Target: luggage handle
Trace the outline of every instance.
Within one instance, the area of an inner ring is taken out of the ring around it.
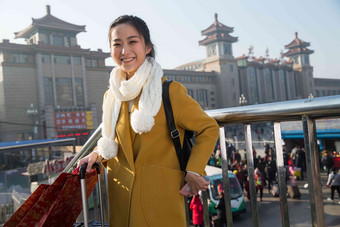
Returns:
[[[89,227],[89,211],[87,197],[86,188],[86,184],[85,179],[86,171],[88,164],[86,163],[81,166],[80,167],[79,171],[81,187],[82,202],[83,208],[84,221],[84,225],[85,227]],[[92,168],[96,169],[98,180],[99,187],[98,185],[99,193],[100,206],[101,218],[101,226],[104,227],[104,216],[103,203],[102,192],[100,174],[100,167],[98,163],[94,163],[92,166]]]

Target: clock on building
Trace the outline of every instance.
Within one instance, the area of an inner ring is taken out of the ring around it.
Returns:
[[[210,45],[208,47],[208,57],[216,55],[216,45],[214,44]]]
[[[231,55],[231,45],[229,43],[225,43],[224,46],[224,55]]]

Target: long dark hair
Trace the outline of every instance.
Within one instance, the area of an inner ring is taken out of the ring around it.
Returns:
[[[128,15],[123,15],[114,20],[111,25],[108,33],[110,44],[111,46],[111,33],[114,28],[118,25],[123,24],[129,24],[133,26],[138,32],[139,34],[143,36],[145,44],[150,46],[151,48],[151,50],[149,54],[146,55],[155,58],[155,51],[153,43],[151,42],[150,33],[147,25],[144,20],[136,16]]]

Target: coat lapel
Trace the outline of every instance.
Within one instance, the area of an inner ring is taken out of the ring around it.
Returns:
[[[129,116],[128,103],[126,102],[122,102],[121,110],[120,113],[116,126],[116,134],[120,145],[129,165],[130,165],[130,170],[135,171],[132,146],[130,131],[130,125]]]

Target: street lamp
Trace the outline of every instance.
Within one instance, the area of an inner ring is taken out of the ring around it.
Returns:
[[[35,108],[33,103],[31,103],[29,109],[27,109],[27,113],[28,117],[32,119],[33,126],[33,130],[32,139],[33,140],[35,139],[35,135],[37,135],[38,131],[37,125],[38,121],[38,114],[39,114],[37,109]]]
[[[239,98],[239,104],[242,106],[247,105],[247,100],[243,94],[241,94],[241,96]]]

